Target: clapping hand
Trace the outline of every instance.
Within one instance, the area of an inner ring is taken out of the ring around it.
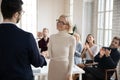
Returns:
[[[100,51],[100,58],[104,56],[104,54],[107,58],[110,54],[111,52],[112,51],[104,48],[101,48]]]
[[[105,52],[105,50],[106,49],[102,48],[100,50],[100,58],[104,56]]]
[[[87,43],[85,43],[86,49],[89,49],[89,44]]]
[[[105,55],[106,57],[110,56],[111,50],[105,49]]]

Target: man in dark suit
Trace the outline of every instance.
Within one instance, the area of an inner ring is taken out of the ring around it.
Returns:
[[[33,73],[31,68],[31,64],[32,65],[36,67],[42,67],[47,64],[46,63],[45,59],[43,55],[40,55],[38,50],[37,45],[34,38],[32,34],[28,32],[26,32],[16,26],[16,23],[18,23],[22,15],[22,6],[23,2],[20,0],[2,0],[1,5],[1,10],[3,18],[3,23],[0,24],[0,80],[34,80]]]

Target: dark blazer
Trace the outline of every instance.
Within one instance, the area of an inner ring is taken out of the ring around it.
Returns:
[[[32,80],[34,79],[33,74],[31,67],[31,65],[35,66],[36,67],[41,67],[45,65],[46,65],[46,63],[45,58],[41,55],[40,55],[37,47],[36,42],[32,34],[22,30],[23,29],[18,28],[15,24],[9,23],[3,23],[1,24],[0,25],[0,80]]]
[[[116,68],[117,65],[119,61],[120,57],[120,53],[117,48],[108,48],[111,49],[111,52],[109,57],[106,57],[105,55],[101,58],[99,57],[100,53],[97,54],[94,59],[95,62],[98,62],[98,67],[102,69],[109,69]]]
[[[46,51],[48,50],[47,43],[48,45],[49,39],[48,37],[46,41],[45,41],[43,37],[42,39],[38,41],[38,45],[40,49],[41,47],[41,52]]]
[[[105,55],[101,58],[99,57],[100,53],[100,52],[95,56],[94,61],[97,62],[98,62],[98,63],[97,67],[88,67],[82,68],[85,70],[85,74],[83,78],[83,80],[85,79],[88,80],[86,79],[91,80],[104,80],[105,76],[105,69],[109,69],[116,68],[120,58],[120,53],[117,48],[109,48],[109,47],[107,48],[112,50],[111,51],[110,56],[106,57]],[[113,75],[114,72],[110,72],[109,75]]]

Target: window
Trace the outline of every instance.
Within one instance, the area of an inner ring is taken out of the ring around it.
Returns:
[[[27,0],[23,0],[24,4],[23,5],[23,10],[25,11],[24,16],[23,14],[21,20],[20,24],[22,29],[29,32],[34,33],[32,34],[36,37],[37,28],[36,23],[36,0],[30,0],[32,1]]]
[[[97,33],[97,40],[98,38],[97,42],[99,46],[109,46],[111,41],[112,33],[112,24],[113,10],[113,0],[98,0],[98,18]]]

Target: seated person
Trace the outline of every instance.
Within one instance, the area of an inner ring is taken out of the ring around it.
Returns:
[[[41,39],[38,41],[38,45],[40,49],[41,53],[42,54],[46,55],[47,58],[48,56],[48,50],[47,52],[48,48],[47,46],[49,41],[48,33],[49,35],[49,30],[47,28],[43,28],[43,30],[42,35],[43,35]]]
[[[94,58],[94,57],[98,52],[98,47],[95,43],[94,36],[92,34],[88,34],[86,39],[84,47],[81,53],[81,57],[78,58],[81,59],[81,58],[86,60],[81,63],[78,63],[77,66],[79,66],[81,68],[85,67],[84,63],[89,63],[93,62]],[[76,80],[76,77],[77,79],[79,75],[78,74],[74,74],[76,75],[73,75],[73,80]]]
[[[95,43],[94,36],[92,34],[88,34],[88,36],[87,36],[85,44],[83,49],[81,53],[81,57],[83,61],[83,63],[88,63],[93,62],[94,58],[98,52],[98,47]],[[78,64],[78,66],[82,68],[83,66],[84,68],[84,64]]]
[[[110,47],[106,48],[104,46],[101,50],[100,48],[100,52],[95,56],[94,61],[97,62],[98,62],[98,63],[97,67],[84,67],[83,69],[85,70],[85,74],[83,76],[83,80],[105,80],[105,69],[117,68],[116,67],[119,61],[120,57],[120,51],[119,53],[118,49],[120,46],[120,38],[118,37],[114,37],[111,43]],[[112,71],[111,76],[113,73]]]
[[[74,56],[74,62],[76,65],[81,63],[82,61],[81,57],[80,57],[82,49],[82,45],[80,41],[80,35],[76,33],[74,33],[73,36],[75,37],[76,41],[76,48]]]

